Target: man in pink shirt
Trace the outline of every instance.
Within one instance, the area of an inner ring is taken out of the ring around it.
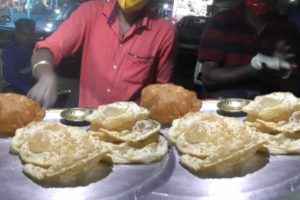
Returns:
[[[149,0],[112,0],[110,1],[92,1],[83,3],[78,9],[73,12],[69,19],[62,24],[57,31],[45,40],[38,43],[32,58],[33,74],[38,80],[37,84],[29,91],[28,96],[41,102],[44,107],[48,107],[55,103],[57,96],[57,79],[53,69],[64,57],[74,53],[82,47],[83,51],[81,67],[79,107],[95,108],[102,104],[105,104],[117,101],[138,101],[142,88],[151,83],[165,83],[170,81],[172,75],[175,58],[175,45],[176,37],[174,26],[170,23],[161,18],[156,17],[150,10]]]

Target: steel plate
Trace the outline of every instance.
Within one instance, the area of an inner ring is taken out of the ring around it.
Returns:
[[[300,156],[268,156],[261,154],[257,154],[252,158],[243,164],[226,171],[222,171],[208,174],[194,174],[189,171],[179,164],[179,156],[174,146],[176,167],[171,177],[163,186],[154,190],[152,195],[147,198],[150,200],[192,200],[198,199],[235,200],[243,199],[241,200],[264,200],[284,198],[300,199],[299,193],[300,185]],[[200,112],[211,113],[216,113],[218,101],[203,101],[203,105]],[[163,132],[166,136],[168,134],[168,130],[164,128]],[[238,120],[244,120],[245,117],[239,117]]]
[[[0,200],[13,200],[17,199],[28,200],[53,200],[68,199],[75,200],[114,199],[118,200],[119,199],[143,199],[155,189],[167,181],[170,177],[175,167],[175,157],[172,149],[170,149],[169,154],[161,161],[153,164],[145,165],[116,165],[112,166],[105,164],[100,164],[83,176],[65,184],[47,186],[39,184],[26,177],[22,171],[23,166],[17,156],[9,154],[9,146],[12,138],[0,138]],[[59,117],[61,110],[49,110],[46,115],[45,121],[52,122],[59,122],[60,118]],[[83,127],[81,128],[85,129],[88,127]]]
[[[246,99],[230,98],[228,99],[221,99],[217,104],[217,106],[221,111],[231,113],[238,113],[243,112],[242,109],[245,106],[250,103],[250,100]]]
[[[92,109],[76,108],[68,108],[64,110],[60,113],[61,118],[62,118],[67,121],[73,123],[79,123],[86,122],[85,118],[86,120],[87,115],[91,114],[93,111]]]

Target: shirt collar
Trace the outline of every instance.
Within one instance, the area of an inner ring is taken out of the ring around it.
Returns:
[[[106,5],[104,7],[103,5],[102,13],[107,19],[107,24],[111,26],[113,23],[117,18],[117,1],[115,0],[111,0],[111,1],[103,3],[104,4]]]
[[[147,9],[144,17],[141,21],[141,26],[143,27],[147,27],[145,28],[151,29],[152,27],[152,21],[151,19],[155,18],[155,13],[148,7]]]

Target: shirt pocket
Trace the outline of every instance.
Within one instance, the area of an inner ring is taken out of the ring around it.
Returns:
[[[149,56],[141,55],[129,52],[127,55],[126,60],[126,71],[125,73],[127,74],[126,78],[125,78],[127,82],[134,83],[144,83],[148,81],[149,80],[153,79],[153,71],[152,67],[154,63],[155,57],[153,56]]]

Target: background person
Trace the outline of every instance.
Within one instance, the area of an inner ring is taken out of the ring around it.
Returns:
[[[290,11],[289,18],[290,22],[294,24],[298,29],[299,32],[300,30],[300,1],[299,1],[294,8]]]
[[[295,56],[298,51],[295,45],[299,45],[299,39],[296,29],[286,21],[281,21],[281,18],[276,13],[274,9],[276,1],[266,0],[245,0],[235,8],[235,10],[220,12],[213,17],[208,24],[202,36],[198,54],[199,61],[202,62],[202,78],[204,85],[204,97],[222,97],[227,98],[232,97],[249,98],[253,98],[257,95],[280,90],[289,90],[297,94],[300,93],[297,83],[299,79],[296,69],[299,57]]]
[[[123,100],[137,101],[140,97],[140,93],[143,87],[151,83],[162,83],[169,82],[171,78],[175,59],[175,28],[171,23],[157,17],[151,12],[148,0],[114,0],[110,1],[92,1],[83,3],[78,9],[73,12],[69,19],[62,24],[57,31],[45,40],[38,43],[32,58],[33,71],[39,82],[29,91],[28,96],[41,102],[46,108],[55,102],[57,95],[57,79],[52,68],[59,63],[63,57],[67,56],[74,53],[82,46],[82,59],[80,83],[80,89],[79,106],[82,107],[94,108],[100,105]]]
[[[3,76],[5,83],[3,86],[3,92],[13,92],[21,94],[26,94],[30,89],[36,82],[35,78],[32,76],[31,63],[31,59],[35,42],[35,22],[29,19],[23,18],[15,21],[15,41],[6,47],[3,51],[1,55],[3,72]]]

